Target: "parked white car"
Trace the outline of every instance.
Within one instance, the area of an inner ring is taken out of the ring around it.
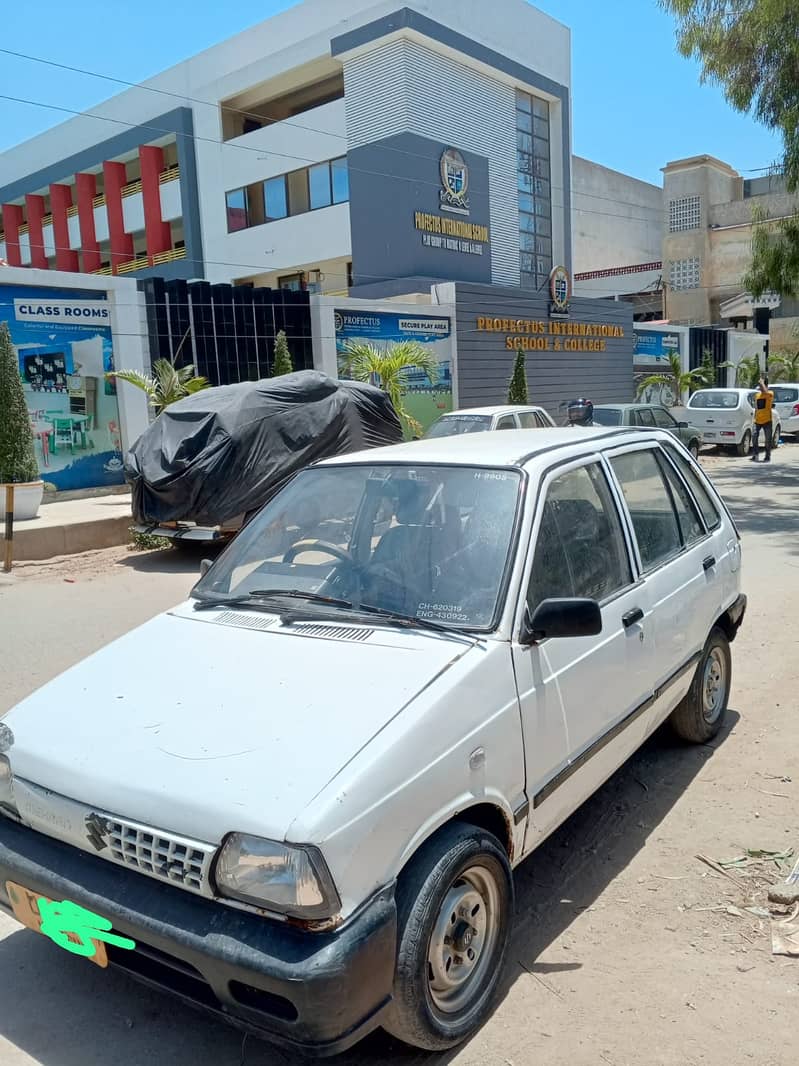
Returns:
[[[549,428],[555,427],[555,422],[543,408],[536,406],[524,406],[506,405],[458,410],[442,415],[425,433],[425,439],[497,430]]]
[[[715,444],[735,449],[738,455],[745,456],[751,451],[754,427],[754,390],[741,388],[709,388],[698,390],[692,394],[685,410],[687,423],[701,432],[703,444]],[[777,448],[782,428],[776,402],[772,409],[773,448]]]
[[[799,434],[799,384],[793,383],[769,384],[770,389],[774,394],[774,407],[779,417],[783,434]]]
[[[327,460],[300,473],[249,524],[200,580],[189,601],[147,623],[63,674],[10,711],[0,729],[0,905],[37,930],[52,901],[67,915],[73,903],[97,916],[85,953],[289,1046],[324,1054],[342,1050],[379,1026],[421,1049],[448,1049],[471,1035],[486,1018],[497,992],[513,920],[513,870],[667,719],[686,740],[706,743],[724,723],[731,683],[730,645],[744,617],[738,533],[724,504],[683,446],[663,430],[553,429],[425,441]]]

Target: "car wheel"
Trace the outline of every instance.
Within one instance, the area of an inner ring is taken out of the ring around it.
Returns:
[[[700,446],[698,440],[692,440],[689,444],[688,449],[693,458],[698,462],[700,451]]]
[[[751,442],[752,438],[750,430],[747,429],[744,434],[741,443],[736,446],[736,451],[738,455],[742,457],[748,455],[751,449]]]
[[[413,1046],[434,1052],[452,1048],[473,1034],[489,1016],[498,988],[510,931],[514,895],[512,875],[505,849],[493,835],[472,825],[451,824],[424,845],[400,877],[397,890],[398,944],[393,1000],[383,1026],[392,1035]]]
[[[689,691],[671,715],[671,723],[678,736],[692,743],[705,743],[718,732],[726,714],[731,684],[731,656],[728,638],[720,628],[714,627],[706,644]]]
[[[781,435],[781,426],[778,424],[773,433],[772,444],[772,451],[778,449]]]

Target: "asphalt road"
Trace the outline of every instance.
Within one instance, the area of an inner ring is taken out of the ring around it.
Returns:
[[[432,1056],[407,1050],[378,1033],[341,1060],[342,1065],[520,1066],[539,1061],[551,1066],[742,1066],[796,1066],[795,1023],[799,1006],[799,961],[772,955],[767,923],[745,912],[735,886],[695,860],[698,853],[727,858],[745,847],[799,848],[799,719],[797,712],[795,605],[799,597],[799,443],[779,450],[769,468],[726,456],[702,459],[733,508],[744,534],[744,588],[751,600],[747,623],[734,649],[735,680],[729,725],[711,747],[686,748],[662,730],[517,871],[518,908],[503,1000],[490,1022],[469,1044],[446,1056]],[[168,1063],[172,1066],[299,1066],[303,1060],[241,1035],[208,1018],[55,948],[49,941],[0,916],[0,1065],[5,1066],[132,1066]],[[136,554],[113,550],[62,563],[19,567],[11,581],[0,578],[0,715],[33,688],[105,643],[181,599],[196,578],[197,562],[170,553]],[[195,664],[175,661],[175,670],[194,670]]]

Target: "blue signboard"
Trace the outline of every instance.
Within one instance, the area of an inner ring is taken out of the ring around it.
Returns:
[[[664,361],[669,353],[680,353],[680,337],[678,333],[648,329],[640,329],[636,327],[634,331],[634,360],[635,364],[650,363],[660,363]]]

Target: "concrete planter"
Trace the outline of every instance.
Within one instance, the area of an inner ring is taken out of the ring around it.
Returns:
[[[42,500],[44,489],[44,480],[39,480],[34,482],[14,484],[14,501],[13,516],[15,521],[32,519],[37,517]],[[0,483],[0,511],[5,512],[5,485]]]

